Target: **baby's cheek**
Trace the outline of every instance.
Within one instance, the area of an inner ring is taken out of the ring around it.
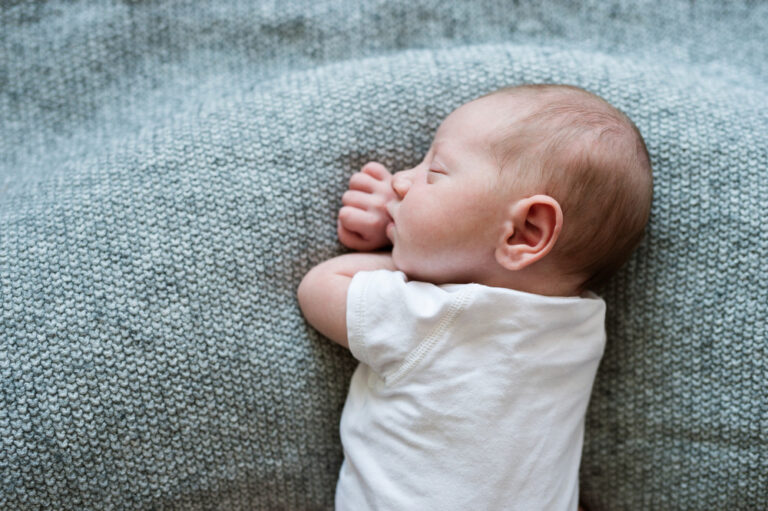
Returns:
[[[454,219],[447,215],[447,212],[438,208],[437,205],[424,205],[415,213],[416,225],[413,233],[418,236],[413,240],[417,245],[428,247],[440,242],[446,235],[449,231]]]

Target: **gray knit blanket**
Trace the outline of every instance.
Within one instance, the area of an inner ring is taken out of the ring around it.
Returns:
[[[757,510],[768,504],[768,226],[768,3],[736,0],[476,1],[408,0],[4,1],[0,7],[0,510],[330,510],[341,458],[338,423],[355,359],[304,323],[294,292],[311,266],[345,251],[335,236],[335,217],[349,177],[370,159],[401,170],[420,160],[441,120],[458,105],[503,85],[534,82],[571,83],[597,93],[627,113],[645,136],[655,172],[654,201],[646,238],[625,269],[600,292],[608,302],[608,343],[589,405],[581,474],[581,501],[594,510]]]

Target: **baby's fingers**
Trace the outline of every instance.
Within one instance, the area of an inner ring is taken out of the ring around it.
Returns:
[[[370,238],[377,230],[380,226],[381,220],[379,216],[371,212],[350,206],[343,206],[339,211],[339,220],[342,226],[348,230],[358,234],[364,239]]]
[[[343,225],[339,219],[337,222],[337,235],[342,244],[351,249],[363,251],[375,249],[372,243],[364,239],[358,234],[347,229]]]
[[[387,208],[384,200],[380,195],[368,193],[356,190],[348,190],[343,195],[341,200],[344,206],[350,206],[365,210],[370,210],[383,211]]]
[[[360,171],[371,176],[378,180],[383,181],[387,180],[392,176],[385,166],[377,162],[367,162]]]
[[[374,193],[380,184],[379,180],[366,173],[358,172],[351,176],[349,183],[349,190],[356,190],[368,193]]]

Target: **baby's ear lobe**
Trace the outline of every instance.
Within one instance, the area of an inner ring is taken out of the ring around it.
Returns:
[[[563,220],[562,210],[558,202],[553,198],[547,195],[537,195],[517,201],[510,209],[510,213],[504,225],[503,235],[497,245],[495,255],[497,260],[503,267],[514,271],[522,269],[541,259],[551,251],[561,231]]]

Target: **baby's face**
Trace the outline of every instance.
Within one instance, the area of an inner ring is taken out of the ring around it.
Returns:
[[[494,255],[496,245],[503,233],[501,227],[502,219],[509,206],[509,195],[501,195],[497,164],[489,146],[503,119],[508,123],[511,115],[509,98],[502,101],[493,95],[463,105],[448,116],[441,125],[424,160],[414,168],[396,173],[391,184],[398,197],[387,205],[394,222],[386,231],[393,244],[393,258],[396,266],[413,279],[437,283],[481,281],[483,272],[496,266]]]

